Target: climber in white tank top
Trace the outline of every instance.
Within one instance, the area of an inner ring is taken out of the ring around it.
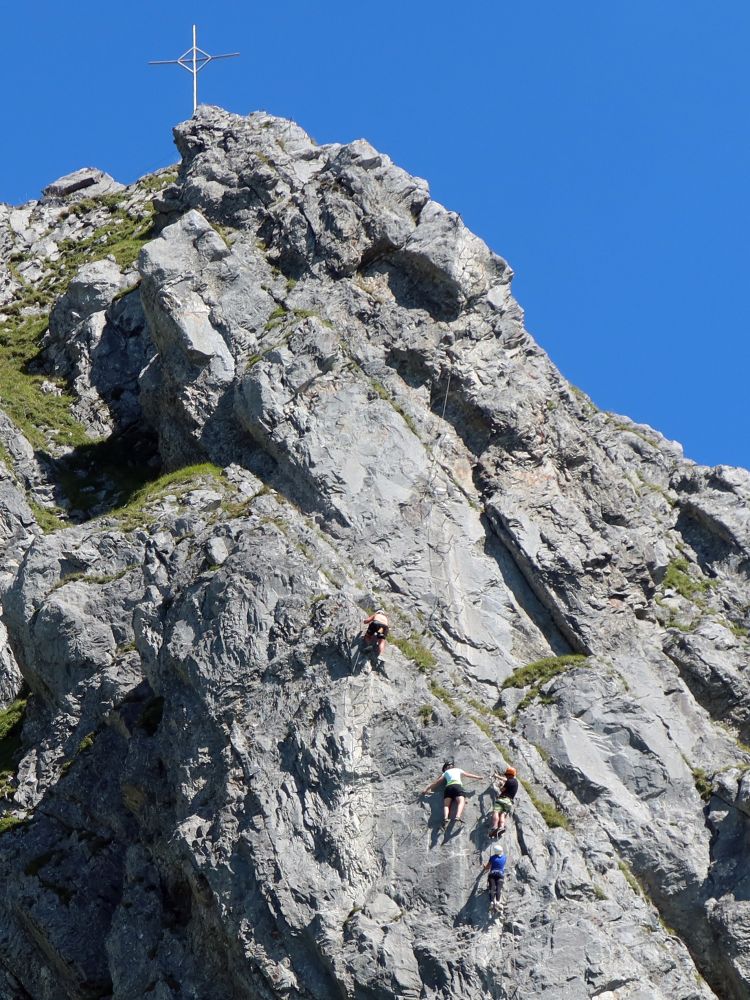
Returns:
[[[428,794],[436,789],[441,782],[445,782],[443,809],[444,818],[441,828],[444,832],[449,825],[452,805],[455,800],[456,806],[453,818],[459,830],[463,825],[462,815],[464,807],[466,794],[462,783],[463,777],[478,780],[485,780],[482,776],[474,774],[456,767],[454,761],[448,760],[443,765],[443,771],[437,779],[423,789],[421,794]]]

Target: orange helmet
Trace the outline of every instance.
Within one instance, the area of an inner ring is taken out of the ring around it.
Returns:
[[[515,768],[508,766],[505,771],[505,775],[509,777],[514,777],[517,773]]]

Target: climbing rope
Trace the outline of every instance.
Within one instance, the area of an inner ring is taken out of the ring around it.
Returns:
[[[441,430],[434,441],[435,446],[431,450],[431,461],[424,492],[431,488],[434,477],[435,468],[437,459],[437,447],[445,431]],[[444,422],[450,388],[451,376],[451,372],[449,368],[441,415],[441,421]],[[432,400],[434,381],[432,379],[430,393],[430,409],[432,405]]]
[[[453,573],[444,571],[451,563],[457,539],[442,500],[436,493],[436,481],[438,473],[439,453],[445,430],[441,429],[434,440],[429,465],[423,486],[418,495],[418,501],[428,503],[426,535],[428,565],[431,580],[446,587],[446,595],[443,599],[446,607],[454,607],[457,602],[451,596],[461,571],[458,567]],[[373,846],[381,856],[382,880],[394,881],[397,858],[404,846],[425,833],[429,837],[429,827],[420,819],[410,824],[405,824],[400,830],[393,826],[381,843]],[[353,714],[368,694],[368,685],[363,685],[344,710],[352,713],[352,721],[358,725],[362,717],[360,713]],[[353,675],[359,671],[365,657],[361,645],[356,645],[350,658]],[[507,960],[511,978],[516,976],[516,939],[511,929],[511,947]],[[440,409],[440,419],[444,424],[451,384],[452,372],[448,369],[446,385]],[[501,939],[506,932],[505,908],[509,889],[503,882]],[[425,627],[429,629],[441,603],[441,596],[436,592],[433,605]],[[506,880],[509,884],[512,873],[510,837],[507,848]],[[377,816],[370,815],[368,840],[374,836],[377,825]],[[432,409],[436,386],[434,378],[430,384],[430,409]],[[504,776],[497,772],[492,775],[493,785],[497,785]],[[483,847],[478,843],[479,861],[483,863]],[[439,560],[439,566],[433,561],[436,556]],[[440,542],[435,538],[437,532],[440,536]],[[518,993],[518,983],[513,995]]]

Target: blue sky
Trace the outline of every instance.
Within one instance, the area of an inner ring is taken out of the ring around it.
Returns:
[[[695,461],[750,466],[748,426],[750,165],[750,2],[699,3],[695,0],[573,0],[518,0],[514,3],[379,0],[378,4],[279,0],[274,4],[133,0],[126,6],[78,0],[6,5],[2,64],[4,156],[0,157],[0,200],[16,203],[35,197],[46,183],[82,165],[97,165],[125,182],[176,159],[170,128],[191,113],[191,76],[176,67],[148,67],[148,59],[175,58],[190,46],[191,23],[198,22],[199,45],[211,53],[239,50],[242,58],[212,64],[200,77],[200,99],[242,114],[261,108],[296,120],[321,143],[365,137],[407,169],[430,180],[433,197],[462,214],[466,223],[514,266],[516,295],[526,311],[527,326],[566,376],[602,407],[647,423],[680,442]]]

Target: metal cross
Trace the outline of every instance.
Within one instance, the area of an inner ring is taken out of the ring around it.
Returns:
[[[237,57],[240,53],[232,53],[212,56],[197,47],[196,40],[196,26],[192,25],[193,41],[192,47],[175,60],[168,60],[150,61],[148,65],[156,65],[177,64],[188,70],[193,75],[193,111],[197,110],[197,73],[211,61],[218,59]]]

